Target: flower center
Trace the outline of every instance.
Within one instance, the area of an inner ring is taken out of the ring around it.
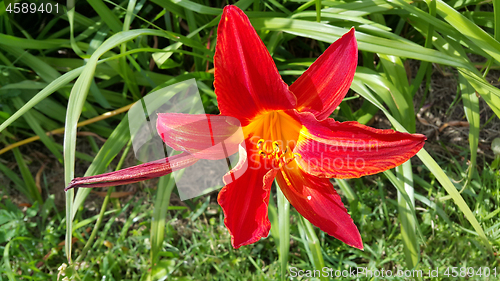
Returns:
[[[246,138],[250,137],[253,147],[246,148],[253,151],[262,157],[266,157],[269,159],[273,159],[278,162],[279,166],[281,167],[291,162],[295,157],[300,155],[292,152],[297,142],[302,125],[297,121],[285,112],[280,110],[267,112],[256,117],[250,124],[243,128],[244,133]]]
[[[280,168],[287,165],[288,164],[298,156],[298,157],[302,158],[302,156],[298,153],[293,153],[291,149],[290,150],[288,146],[287,145],[284,151],[280,149],[280,144],[276,141],[274,141],[273,144],[274,148],[272,152],[268,152],[261,149],[262,148],[265,141],[264,139],[260,139],[257,144],[257,148],[260,149],[258,153],[261,157],[265,157],[269,159],[274,160],[279,164],[279,168]]]

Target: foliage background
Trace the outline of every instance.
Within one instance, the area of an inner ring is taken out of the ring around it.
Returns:
[[[166,176],[157,180],[90,193],[88,189],[64,194],[63,187],[75,176],[92,175],[138,164],[131,153],[126,112],[130,105],[153,90],[196,77],[207,113],[218,113],[213,88],[213,56],[218,23],[225,1],[182,0],[120,1],[87,0],[74,2],[74,9],[66,13],[66,3],[60,1],[61,15],[42,13],[12,14],[6,10],[12,2],[0,2],[0,139],[5,146],[0,152],[0,249],[3,253],[0,279],[56,280],[65,276],[85,280],[105,279],[112,280],[275,280],[286,276],[287,266],[308,269],[327,267],[340,270],[357,266],[381,270],[413,269],[426,271],[439,267],[443,277],[446,267],[498,267],[500,195],[499,161],[490,148],[492,139],[499,136],[500,92],[498,85],[500,58],[498,1],[458,0],[430,0],[413,2],[401,0],[314,1],[243,0],[231,3],[244,9],[272,55],[285,81],[290,84],[338,37],[354,25],[360,51],[358,69],[350,92],[333,116],[340,121],[353,120],[376,127],[423,133],[430,139],[422,152],[401,167],[378,175],[335,183],[363,238],[365,251],[351,248],[314,228],[283,201],[274,188],[270,205],[271,235],[255,244],[233,250],[221,211],[215,200],[217,192],[183,202],[179,201],[173,180]],[[73,263],[66,268],[61,267],[70,251]],[[493,276],[476,276],[473,280],[496,280]]]

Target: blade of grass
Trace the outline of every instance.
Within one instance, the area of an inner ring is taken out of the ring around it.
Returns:
[[[15,242],[20,241],[30,241],[33,239],[29,237],[15,237],[7,243],[4,249],[3,254],[4,268],[8,278],[12,281],[18,280],[14,275],[14,273],[11,268],[9,254],[11,245]]]
[[[306,219],[299,214],[300,219],[298,224],[300,233],[302,239],[310,260],[315,270],[317,270],[322,273],[325,266],[325,264],[319,240],[315,232],[313,225]],[[323,274],[321,274],[320,273],[319,280],[329,280],[329,278]]]
[[[497,42],[500,41],[500,0],[493,0],[493,5],[494,23],[494,38]]]
[[[67,11],[67,15],[69,23],[70,31],[70,43],[73,50],[79,57],[83,59],[87,59],[91,57],[90,56],[83,53],[81,49],[78,46],[75,39],[74,34],[74,18],[75,12],[74,1],[76,0],[70,0],[67,5],[72,7],[71,9]]]
[[[61,76],[54,80],[46,87],[42,90],[34,97],[25,104],[2,124],[0,124],[0,132],[2,131],[20,117],[24,115],[27,111],[43,100],[62,87],[66,85],[79,76],[82,71],[83,71],[84,67],[80,67],[73,70]]]
[[[400,121],[405,127],[409,131],[413,133],[415,132],[415,115],[413,105],[412,97],[409,91],[410,87],[408,81],[406,70],[401,59],[399,57],[386,55],[378,55],[382,63],[384,71],[388,80],[398,89],[400,94],[392,93],[398,109],[402,118]]]
[[[165,227],[167,216],[167,212],[170,201],[170,197],[174,187],[175,187],[175,181],[173,175],[169,174],[160,178],[157,187],[157,193],[156,198],[154,204],[154,209],[151,224],[151,266],[154,266],[156,264],[158,256],[163,247]],[[180,176],[185,170],[181,170],[179,175]]]
[[[40,192],[37,187],[34,179],[25,161],[24,160],[22,155],[18,148],[13,149],[13,150],[16,161],[24,182],[29,195],[29,199],[33,202],[38,201],[40,205],[43,205],[43,200],[41,196]]]
[[[321,0],[317,0],[315,1],[316,15],[316,21],[319,22],[321,21],[321,7],[322,5]]]
[[[401,228],[402,241],[404,246],[403,248],[407,267],[411,269],[416,267],[419,261],[419,247],[417,239],[415,215],[409,205],[410,203],[414,209],[414,193],[411,161],[407,161],[400,166],[396,167],[398,179],[403,185],[405,190],[406,191],[411,202],[407,202],[407,201],[398,189],[398,212]]]
[[[277,203],[273,200],[269,200],[268,211],[268,216],[271,223],[271,234],[274,239],[275,245],[279,245],[279,240],[280,239],[279,232],[279,223],[278,212],[276,204]],[[278,247],[278,254],[280,253],[280,249],[279,246]],[[269,197],[273,199],[273,196]]]
[[[335,179],[336,183],[337,183],[347,199],[350,204],[356,200],[358,199],[355,193],[349,185],[347,181],[343,179]]]
[[[116,33],[120,32],[122,29],[122,24],[121,22],[115,14],[105,5],[103,1],[99,0],[88,0],[87,2],[91,5],[94,10],[111,30]]]
[[[40,125],[36,118],[35,119],[31,113],[28,110],[23,116],[26,121],[44,144],[53,154],[57,158],[60,163],[62,163],[63,159],[62,155],[57,148],[54,141],[48,136]],[[16,97],[12,100],[17,109],[23,107],[24,103],[20,97]]]
[[[9,53],[20,61],[27,65],[34,71],[44,80],[47,82],[51,82],[61,76],[60,75],[59,72],[43,61],[39,58],[31,54],[23,49],[0,44],[0,48]]]
[[[22,194],[29,198],[29,194],[28,190],[25,185],[25,183],[16,173],[0,162],[0,171],[12,181],[13,181],[18,191]]]
[[[69,46],[69,41],[62,39],[48,39],[42,40],[30,39],[26,39],[4,34],[0,34],[0,41],[2,45],[19,48],[26,49],[35,49],[39,50],[60,48],[62,46]]]
[[[464,109],[467,120],[469,123],[469,133],[470,157],[470,162],[468,174],[467,182],[471,181],[473,176],[476,169],[477,154],[477,150],[479,142],[480,122],[479,104],[479,100],[476,95],[476,92],[472,86],[467,81],[464,76],[460,74],[459,77],[459,85],[462,92],[462,97]],[[466,183],[464,187],[468,184]]]
[[[410,92],[412,97],[414,97],[417,91],[420,86],[427,71],[431,66],[430,62],[422,61],[420,65],[416,76],[410,88]],[[434,25],[429,24],[425,38],[424,48],[432,48],[432,40],[434,32]],[[427,5],[429,10],[429,15],[432,17],[436,17],[436,0],[426,0]],[[422,107],[426,97],[427,91],[426,91],[422,100],[418,108]]]

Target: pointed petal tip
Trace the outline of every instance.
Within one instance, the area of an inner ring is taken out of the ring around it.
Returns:
[[[355,41],[352,43],[355,44],[356,44],[356,50],[357,48],[357,43],[355,33],[355,29],[354,27],[351,27],[351,29],[341,37],[351,37],[351,40]]]
[[[223,10],[225,12],[236,11],[240,11],[241,9],[234,5],[226,5]]]
[[[226,5],[223,10],[222,19],[228,20],[228,17],[239,16],[243,15],[242,14],[246,16],[242,10],[238,7],[234,5]]]
[[[334,233],[331,233],[325,232],[329,235],[341,241],[347,245],[358,249],[364,251],[364,247],[360,233],[353,221],[351,219],[351,221],[354,226],[356,231],[351,231],[352,236],[350,237],[340,237],[337,235],[331,235]]]
[[[297,110],[301,112],[312,112],[318,120],[323,120],[330,116],[341,102],[347,93],[352,83],[358,62],[358,47],[355,35],[355,29],[353,27],[329,46],[325,52],[290,86],[290,90],[297,96]]]
[[[231,244],[234,249],[247,245],[252,244],[269,235],[271,224],[268,218],[268,206],[272,181],[276,174],[276,170],[272,169],[265,157],[263,161],[250,161],[247,157],[246,153],[241,153],[239,162],[236,167],[223,177],[226,184],[219,192],[217,200],[222,209],[224,217],[224,223],[231,237]],[[238,175],[235,179],[229,180],[233,174]],[[250,147],[251,143],[248,139],[245,146]]]
[[[260,239],[268,236],[270,231],[271,227],[270,223],[264,223],[264,224],[260,232],[246,241],[236,241],[237,236],[233,235],[233,234],[228,224],[226,213],[224,209],[223,208],[224,218],[224,224],[229,233],[231,237],[231,246],[236,250],[243,246],[251,245],[251,244],[255,243],[260,240]]]
[[[361,237],[359,237],[359,240],[352,244],[347,244],[350,246],[358,249],[364,251],[364,247],[363,243],[361,239]]]
[[[261,239],[265,237],[267,237],[267,235],[263,236],[258,235],[247,241],[243,241],[235,242],[234,236],[231,237],[231,244],[232,246],[235,250],[241,248],[239,247],[250,245],[257,242]],[[269,235],[270,228],[270,224],[269,226],[269,230],[267,232]]]
[[[288,85],[283,81],[269,52],[246,15],[239,7],[229,5],[225,7],[217,30],[217,39],[214,58],[214,86],[219,108],[221,114],[238,118],[244,126],[248,125],[255,117],[263,112],[277,110],[294,109],[296,105],[296,97],[289,89]]]

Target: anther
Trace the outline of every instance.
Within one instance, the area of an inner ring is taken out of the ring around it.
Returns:
[[[264,144],[265,140],[264,139],[260,139],[257,143],[257,147],[260,149],[263,142]]]
[[[277,152],[281,151],[280,150],[279,143],[276,141],[274,141],[273,144],[275,146],[274,150]]]

